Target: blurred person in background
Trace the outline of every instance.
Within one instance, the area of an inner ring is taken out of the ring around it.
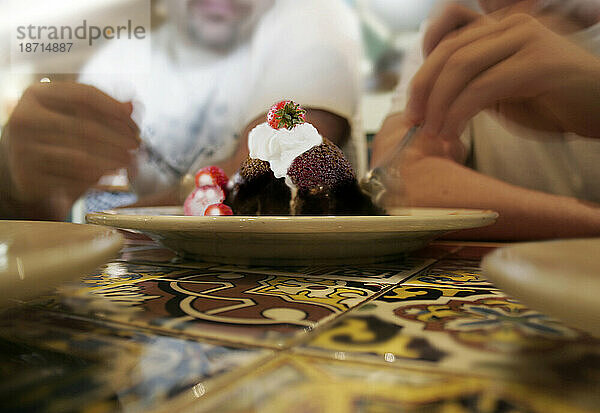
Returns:
[[[463,237],[510,240],[600,235],[600,139],[600,77],[600,8],[598,3],[573,0],[565,2],[544,2],[525,0],[480,0],[481,12],[452,2],[430,20],[424,33],[422,45],[418,45],[407,59],[392,110],[374,141],[373,165],[386,167],[389,177],[388,204],[495,209],[501,214],[498,223],[492,227],[465,232]],[[423,124],[422,129],[413,144],[400,156],[389,156],[407,129],[414,124]]]
[[[292,99],[307,108],[307,119],[325,136],[343,148],[359,172],[367,166],[365,144],[359,131],[352,130],[360,93],[360,37],[358,24],[351,10],[340,0],[321,1],[267,0],[167,0],[167,22],[152,34],[152,65],[148,74],[103,75],[105,66],[122,65],[124,74],[129,64],[133,66],[139,50],[116,42],[108,45],[89,61],[82,70],[79,83],[55,83],[34,85],[26,91],[9,120],[1,142],[0,186],[7,195],[0,202],[2,217],[50,219],[64,219],[74,201],[97,183],[99,178],[120,168],[127,168],[131,185],[141,205],[179,204],[179,184],[183,176],[207,165],[218,165],[231,175],[247,155],[247,134],[256,125],[263,122],[270,106],[279,100]],[[101,207],[113,207],[133,199],[109,197]]]

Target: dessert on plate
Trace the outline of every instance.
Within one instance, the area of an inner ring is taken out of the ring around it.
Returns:
[[[223,215],[233,214],[240,215],[381,215],[384,211],[373,203],[370,196],[361,190],[351,164],[336,145],[321,136],[315,127],[305,120],[305,111],[294,101],[282,101],[272,107],[267,116],[267,121],[255,127],[248,136],[249,155],[235,175],[228,181],[221,169],[214,167],[204,168],[196,174],[196,188],[188,197],[184,205],[185,215],[204,215],[207,211],[214,215],[220,215],[219,211],[224,211]],[[219,207],[208,208],[213,203]]]

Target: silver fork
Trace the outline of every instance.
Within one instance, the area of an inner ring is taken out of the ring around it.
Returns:
[[[385,166],[379,166],[370,170],[360,183],[362,189],[370,195],[372,200],[376,205],[380,205],[382,198],[386,192],[385,179],[388,173]],[[400,157],[405,150],[410,146],[418,132],[420,125],[415,125],[408,129],[392,153],[387,159],[389,160]]]

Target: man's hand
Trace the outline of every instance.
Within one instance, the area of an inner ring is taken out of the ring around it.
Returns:
[[[34,208],[36,214],[47,215],[29,217],[57,219],[63,218],[71,204],[103,175],[129,165],[132,157],[130,151],[136,148],[139,142],[137,125],[130,119],[131,104],[118,102],[94,87],[72,83],[52,83],[35,85],[28,88],[14,110],[6,126],[0,145],[0,154],[3,159],[0,184],[11,199],[9,207],[17,210],[13,215],[19,217],[27,217],[27,208]],[[39,210],[42,204],[46,210]]]
[[[455,5],[450,7],[432,23],[426,35],[424,46],[427,57],[422,67],[412,80],[409,101],[406,113],[411,122],[424,124],[424,134],[428,136],[440,136],[447,139],[457,139],[470,119],[484,109],[492,109],[501,115],[526,126],[542,130],[574,132],[585,136],[600,137],[600,120],[596,112],[600,104],[600,60],[565,38],[546,27],[538,20],[525,13],[514,13],[503,10],[490,15],[480,15],[470,10]]]
[[[405,135],[412,126],[407,120],[403,113],[395,113],[387,117],[373,142],[373,146],[371,167],[380,169],[381,177],[386,188],[386,193],[383,201],[386,207],[405,206],[408,201],[405,193],[407,174],[415,163],[429,157],[448,160],[461,164],[465,161],[467,154],[463,143],[459,140],[444,140],[437,137],[425,136],[419,131],[410,145],[399,152],[399,147]]]

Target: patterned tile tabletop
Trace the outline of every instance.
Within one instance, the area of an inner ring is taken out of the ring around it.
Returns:
[[[600,411],[600,339],[532,310],[500,291],[482,276],[479,260],[501,244],[438,242],[395,262],[360,266],[254,267],[185,261],[150,240],[129,239],[118,258],[77,282],[66,284],[49,295],[0,311],[0,412],[110,412],[114,411],[265,412],[588,412]]]

